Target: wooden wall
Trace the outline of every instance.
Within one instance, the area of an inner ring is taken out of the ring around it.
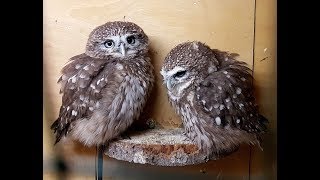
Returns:
[[[197,173],[200,168],[206,168],[207,174],[223,172],[226,176],[230,175],[248,178],[250,171],[250,176],[257,179],[275,179],[276,167],[276,76],[276,0],[270,0],[182,0],[164,0],[160,1],[138,0],[56,0],[52,1],[44,0],[44,20],[43,24],[44,40],[43,44],[44,52],[43,62],[44,74],[43,90],[44,102],[44,132],[44,170],[50,169],[50,162],[55,159],[57,154],[67,155],[66,159],[72,165],[78,164],[75,159],[87,158],[94,168],[94,149],[89,149],[69,141],[53,146],[53,135],[49,127],[58,115],[59,107],[61,103],[61,97],[59,93],[59,86],[56,82],[60,75],[60,70],[69,58],[83,52],[88,36],[92,29],[108,21],[122,20],[131,21],[141,26],[149,37],[152,53],[152,60],[156,74],[156,83],[146,116],[154,119],[166,128],[177,127],[181,124],[181,120],[177,117],[168,102],[165,89],[159,72],[164,58],[171,48],[179,43],[189,40],[198,40],[204,42],[214,48],[239,53],[241,60],[245,61],[254,69],[255,85],[257,92],[257,96],[261,111],[271,122],[271,129],[266,139],[264,151],[255,148],[250,151],[249,147],[245,146],[229,158],[237,161],[220,160],[203,165],[185,168],[177,168],[181,171],[188,169]]]

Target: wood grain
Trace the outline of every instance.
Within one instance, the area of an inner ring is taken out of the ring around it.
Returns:
[[[251,157],[251,179],[255,180],[258,179],[276,179],[277,171],[277,155],[276,151],[277,143],[277,70],[276,72],[277,62],[276,40],[277,42],[276,33],[276,16],[277,18],[276,8],[277,0],[260,0],[256,2],[256,16],[255,45],[254,72],[256,95],[261,113],[270,121],[269,132],[266,134],[264,144],[263,142],[264,151],[262,151],[258,148],[253,149]]]

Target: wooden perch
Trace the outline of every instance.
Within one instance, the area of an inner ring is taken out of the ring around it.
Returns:
[[[151,129],[146,131],[140,132],[135,132],[129,135],[131,139],[126,139],[116,140],[110,143],[108,148],[106,149],[105,154],[113,158],[120,160],[137,163],[144,164],[148,164],[162,166],[179,166],[192,165],[207,162],[206,156],[200,153],[198,147],[194,144],[187,138],[183,134],[183,129],[179,128],[175,129]],[[222,157],[214,157],[210,159],[217,159]]]

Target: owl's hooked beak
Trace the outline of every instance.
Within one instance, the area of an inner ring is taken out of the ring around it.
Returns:
[[[120,51],[123,56],[127,55],[126,54],[124,43],[120,43]]]
[[[168,90],[171,91],[173,89],[174,85],[174,84],[171,79],[172,78],[168,78],[166,81],[166,85]]]

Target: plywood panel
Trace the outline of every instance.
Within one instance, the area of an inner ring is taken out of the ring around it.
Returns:
[[[269,119],[270,123],[270,129],[268,133],[265,137],[264,147],[264,151],[259,151],[261,149],[255,148],[252,154],[251,175],[252,179],[276,179],[277,166],[276,155],[276,149],[277,143],[276,139],[277,135],[277,73],[276,69],[277,65],[276,38],[276,0],[258,0],[256,3],[256,26],[255,47],[254,70],[255,85],[256,89],[258,102],[260,106],[261,113]]]
[[[93,28],[108,21],[121,20],[131,21],[136,23],[144,29],[146,33],[150,38],[150,42],[152,53],[152,62],[155,68],[156,82],[154,90],[148,106],[146,116],[151,117],[165,127],[176,127],[181,124],[181,120],[175,114],[168,102],[165,89],[162,84],[162,79],[159,72],[164,58],[171,48],[179,43],[190,40],[199,40],[205,42],[213,48],[239,53],[241,59],[245,61],[252,67],[253,65],[253,40],[254,0],[227,0],[223,1],[217,0],[166,0],[160,1],[138,0],[67,0],[69,1],[58,0],[52,1],[48,0],[44,0],[44,20],[43,24],[44,38],[44,58],[43,62],[44,72],[44,108],[46,117],[44,119],[49,126],[57,117],[62,96],[58,94],[59,90],[59,86],[56,82],[60,75],[60,70],[69,58],[80,53],[84,52],[85,45],[89,34]],[[238,169],[245,177],[248,172],[248,149],[244,148],[240,153],[238,164],[231,164],[231,169]],[[66,148],[70,157],[74,156],[70,154],[81,155],[89,150],[76,144],[71,148]],[[52,133],[45,128],[45,132],[50,139],[45,142],[52,144]],[[215,170],[222,165],[211,165],[206,165],[208,171]],[[90,155],[94,155],[94,149],[90,149]],[[54,148],[57,152],[61,145]]]

